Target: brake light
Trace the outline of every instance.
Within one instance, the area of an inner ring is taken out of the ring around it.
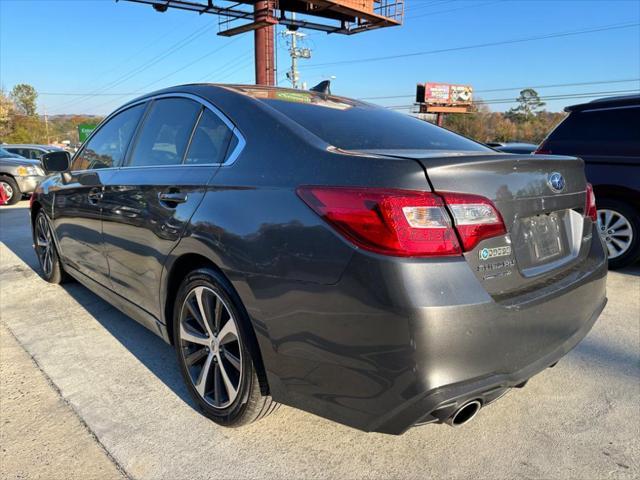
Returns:
[[[546,147],[546,143],[544,140],[533,153],[534,154],[553,154],[551,153],[553,152]]]
[[[418,256],[441,256],[461,254],[460,246],[441,198],[431,193],[404,190],[339,187],[300,187],[297,192],[304,202],[336,229],[351,241],[362,248],[382,254],[407,257]]]
[[[30,211],[32,209],[35,198],[35,192],[32,192],[29,199],[29,207]]]
[[[596,200],[592,185],[589,183],[587,183],[586,188],[586,197],[585,216],[590,217],[593,222],[597,222],[597,213]]]
[[[471,250],[483,239],[505,233],[505,228],[499,213],[488,199],[474,195],[447,193],[434,193],[404,190],[350,187],[319,187],[309,186],[298,188],[297,193],[305,203],[353,243],[365,249],[387,255],[413,257],[461,255],[463,250]],[[450,217],[447,206],[455,219],[455,230]]]
[[[455,226],[465,251],[471,250],[482,240],[489,238],[506,234],[506,229],[501,216],[491,201],[484,197],[475,195],[454,193],[440,192],[454,219]]]

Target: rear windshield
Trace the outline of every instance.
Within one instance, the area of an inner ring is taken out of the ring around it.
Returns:
[[[287,116],[329,144],[345,150],[375,150],[398,149],[425,150],[482,151],[492,151],[478,143],[419,119],[383,108],[331,97],[327,100],[309,96],[306,102],[269,99],[262,100],[269,105]]]

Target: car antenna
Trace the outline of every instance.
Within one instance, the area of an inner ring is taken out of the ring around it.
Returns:
[[[331,91],[330,87],[331,81],[329,80],[323,80],[318,84],[310,89],[310,91],[316,92],[325,95],[331,95]]]

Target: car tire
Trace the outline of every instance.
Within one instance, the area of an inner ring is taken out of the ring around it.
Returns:
[[[604,198],[597,201],[598,215],[598,230],[609,252],[609,268],[613,270],[627,266],[632,264],[640,259],[640,216],[637,210],[628,204],[615,199]]]
[[[223,426],[238,427],[254,422],[273,412],[279,405],[268,395],[262,395],[253,357],[249,348],[251,328],[247,313],[238,297],[227,280],[218,272],[209,268],[201,268],[188,274],[182,282],[176,297],[173,319],[174,345],[183,378],[192,397],[204,415]]]
[[[48,218],[42,209],[37,215],[33,228],[34,247],[40,266],[40,274],[48,283],[59,284],[64,283],[67,279],[53,239],[53,235]]]
[[[0,183],[2,183],[5,188],[5,192],[8,198],[7,201],[7,205],[13,205],[19,202],[22,198],[22,193],[14,179],[10,176],[4,175],[0,175]]]

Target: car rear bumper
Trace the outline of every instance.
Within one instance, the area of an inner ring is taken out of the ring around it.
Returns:
[[[337,285],[298,288],[289,298],[286,311],[272,312],[272,318],[260,307],[250,306],[253,318],[262,317],[270,340],[258,335],[272,395],[276,400],[363,430],[399,434],[416,424],[442,421],[459,406],[474,398],[488,404],[508,388],[517,386],[560,359],[587,334],[606,304],[606,256],[598,236],[594,234],[589,253],[575,267],[553,282],[519,296],[499,301],[488,295],[465,261],[457,258],[429,262],[383,257],[357,252]]]
[[[39,183],[44,180],[45,176],[16,176],[15,179],[22,194],[31,193],[35,190]]]

